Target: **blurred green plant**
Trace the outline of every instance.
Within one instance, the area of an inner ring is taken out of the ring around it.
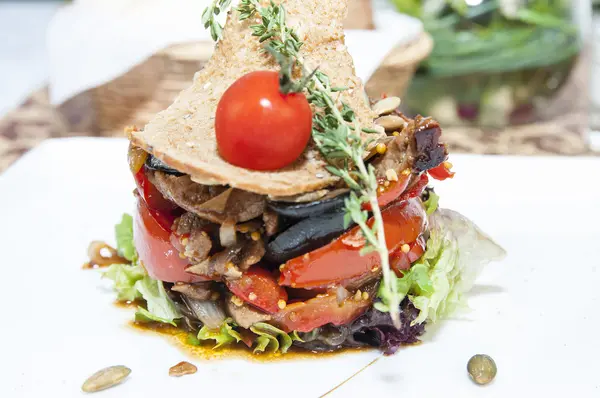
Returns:
[[[512,113],[516,112],[517,119],[524,119],[523,114],[533,110],[534,98],[551,95],[564,82],[583,44],[578,29],[571,18],[572,2],[568,0],[392,0],[399,11],[419,18],[433,38],[435,43],[432,53],[421,65],[409,90],[406,102],[411,109],[420,113],[436,111],[450,115],[458,122],[471,122],[498,125],[508,123]]]
[[[430,74],[437,76],[452,76],[475,72],[500,72],[552,65],[571,58],[580,51],[581,45],[577,27],[570,20],[570,2],[566,0],[423,0],[392,0],[400,11],[417,17],[422,20],[427,31],[433,36],[435,44],[432,54],[424,64]]]

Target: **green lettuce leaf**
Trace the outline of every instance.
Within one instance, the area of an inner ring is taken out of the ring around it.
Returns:
[[[135,321],[138,322],[143,323],[156,322],[169,324],[173,326],[178,327],[174,320],[159,317],[151,313],[143,307],[138,307],[138,308],[135,314]]]
[[[140,322],[159,322],[177,326],[175,320],[181,318],[179,311],[166,292],[162,282],[153,279],[148,276],[142,266],[137,263],[137,254],[133,240],[133,220],[130,215],[124,214],[120,223],[115,226],[117,248],[120,255],[133,263],[131,264],[112,264],[102,276],[113,281],[118,300],[123,301],[132,301],[142,299],[146,302],[146,308],[139,307],[135,315],[135,321]]]
[[[146,302],[147,311],[140,307],[136,313],[136,320],[143,321],[141,322],[150,320],[175,325],[175,320],[182,317],[175,305],[169,297],[162,282],[153,279],[147,276],[137,281],[134,286]]]
[[[137,253],[134,246],[133,239],[133,220],[131,216],[127,214],[123,214],[121,222],[115,226],[115,230],[117,246],[117,249],[120,255],[132,262],[135,262],[137,259]]]
[[[189,333],[187,339],[187,344],[194,346],[198,346],[202,343],[200,341],[194,333]]]
[[[210,340],[215,340],[216,344],[213,348],[217,348],[237,342],[241,341],[242,337],[238,332],[233,329],[234,324],[231,318],[227,318],[223,323],[219,329],[214,330],[207,327],[203,326],[198,333],[197,339],[201,341]]]
[[[297,334],[292,333],[292,337],[283,331],[267,323],[259,322],[251,326],[250,330],[258,336],[256,340],[256,346],[253,353],[268,351],[274,352],[281,351],[281,353],[286,353],[292,344],[293,340],[301,340]]]
[[[452,315],[458,310],[466,307],[466,294],[472,287],[476,278],[483,266],[491,261],[500,259],[505,256],[505,251],[480,230],[477,226],[465,217],[456,212],[445,209],[439,209],[429,218],[430,226],[430,235],[425,253],[402,278],[393,277],[396,284],[400,302],[406,295],[420,312],[413,323],[432,322]],[[388,303],[392,300],[381,288],[378,294],[382,301],[375,304],[376,310],[389,311]]]
[[[108,278],[114,282],[114,288],[117,293],[117,299],[120,301],[133,301],[142,297],[140,293],[135,286],[136,282],[137,282],[145,277],[145,273],[142,267],[138,265],[112,264],[103,275],[104,278]]]
[[[424,202],[423,203],[425,209],[428,216],[432,214],[438,209],[439,199],[439,195],[437,195],[432,189],[429,193],[429,195],[428,199]]]
[[[289,335],[293,342],[294,341],[305,342],[299,335],[297,331],[294,331],[289,334]]]

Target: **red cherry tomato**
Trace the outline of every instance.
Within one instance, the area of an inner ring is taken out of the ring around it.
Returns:
[[[304,93],[281,94],[279,86],[279,76],[277,72],[269,71],[257,71],[245,75],[232,84],[224,93],[217,107],[215,123],[216,140],[220,155],[231,164],[252,170],[275,170],[291,164],[302,154],[310,139],[312,127],[312,112]]]
[[[432,169],[428,170],[428,172],[431,176],[432,177],[437,180],[444,180],[450,178],[454,178],[452,177],[456,174],[455,173],[451,171],[452,166],[451,163],[447,162],[443,162],[443,163],[436,167]]]
[[[361,315],[372,305],[372,299],[376,292],[371,291],[368,298],[364,299],[362,296],[357,299],[353,296],[351,296],[340,303],[334,291],[330,291],[329,293],[320,295],[307,301],[294,303],[287,305],[284,309],[273,315],[273,324],[288,333],[292,331],[305,332],[309,332],[318,327],[331,323],[334,325],[339,325],[348,324]]]
[[[287,303],[288,295],[284,288],[278,285],[275,277],[267,270],[258,266],[254,266],[245,272],[240,279],[227,281],[226,284],[230,291],[246,302],[269,313],[274,313],[280,311],[279,304],[280,299]]]
[[[209,278],[193,275],[185,272],[185,268],[189,265],[188,261],[179,257],[179,253],[174,247],[171,242],[171,233],[169,229],[165,229],[157,220],[144,201],[138,198],[137,209],[135,214],[134,229],[134,243],[141,261],[146,270],[151,277],[158,280],[166,282],[184,282],[191,283],[209,280]]]
[[[355,227],[329,244],[304,255],[290,260],[281,269],[281,274],[279,282],[281,285],[302,288],[314,288],[338,284],[344,285],[369,273],[380,271],[380,261],[379,254],[374,252],[361,256],[360,251],[364,243],[360,241],[359,227]],[[421,202],[419,198],[412,198],[406,201],[395,203],[382,211],[386,241],[390,253],[396,253],[403,244],[410,244],[416,241],[421,234],[425,225],[426,215]],[[373,224],[371,219],[369,225]]]

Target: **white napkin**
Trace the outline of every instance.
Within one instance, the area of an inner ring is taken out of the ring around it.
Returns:
[[[201,24],[201,15],[209,0],[75,0],[72,4],[62,7],[57,13],[49,27],[47,34],[50,65],[50,100],[56,106],[77,94],[115,79],[156,53],[174,44],[197,41],[211,41],[210,37]],[[385,0],[376,0],[375,21],[379,29],[373,31],[347,30],[347,46],[354,57],[358,76],[366,81],[384,58],[394,46],[414,40],[422,32],[422,25],[418,20],[395,12]]]

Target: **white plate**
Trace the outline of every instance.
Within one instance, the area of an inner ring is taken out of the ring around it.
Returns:
[[[180,396],[319,397],[380,355],[375,352],[342,355],[316,360],[287,361],[263,364],[236,359],[214,361],[190,360],[198,365],[198,374],[175,379],[168,376],[168,368],[186,358],[185,354],[160,336],[139,333],[126,326],[132,312],[112,306],[114,296],[96,272],[81,270],[89,241],[97,239],[112,241],[113,226],[123,212],[131,211],[133,183],[126,164],[126,141],[103,139],[49,140],[25,156],[0,177],[0,239],[2,250],[2,323],[0,343],[0,397],[81,397],[80,386],[90,374],[108,365],[125,364],[134,371],[124,384],[101,393],[98,397],[175,397]],[[425,397],[600,396],[600,275],[599,268],[600,216],[599,158],[534,158],[463,156],[451,156],[457,172],[455,179],[438,185],[443,205],[466,213],[508,250],[509,256],[503,262],[490,265],[479,280],[470,302],[473,309],[466,320],[451,320],[429,330],[422,345],[402,349],[394,357],[382,358],[330,395],[342,397]],[[487,353],[495,359],[499,368],[496,380],[489,387],[476,387],[466,374],[466,361],[475,353]]]

